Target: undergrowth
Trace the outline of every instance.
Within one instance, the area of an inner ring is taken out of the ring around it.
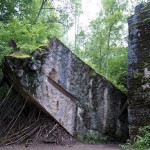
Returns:
[[[109,137],[104,135],[100,136],[96,135],[92,135],[91,133],[87,132],[84,136],[79,134],[78,133],[77,138],[80,142],[84,142],[90,144],[105,143],[112,141],[114,141]]]
[[[121,146],[122,149],[125,150],[150,150],[150,126],[146,126],[144,127],[139,129],[139,134],[134,141],[132,141],[128,140],[126,144],[122,145]]]

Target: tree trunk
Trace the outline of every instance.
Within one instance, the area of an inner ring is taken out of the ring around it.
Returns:
[[[110,45],[110,39],[111,35],[112,25],[109,29],[108,34],[107,44],[106,53],[106,74],[105,72],[106,76],[108,76],[109,64],[108,66],[109,61],[109,57]]]
[[[39,10],[38,13],[37,17],[35,21],[36,23],[38,19],[44,6],[47,1],[48,0],[43,0]]]

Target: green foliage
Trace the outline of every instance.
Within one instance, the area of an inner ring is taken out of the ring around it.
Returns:
[[[128,140],[126,144],[125,145],[121,145],[122,149],[127,150],[150,150],[150,126],[146,126],[144,127],[139,129],[139,134],[136,139],[136,140],[132,142],[133,141]]]
[[[127,51],[126,42],[127,35],[124,31],[124,27],[127,17],[124,12],[126,12],[127,8],[127,3],[117,0],[101,0],[103,7],[98,16],[94,21],[92,21],[90,25],[91,33],[86,34],[83,32],[81,32],[81,36],[79,33],[79,41],[86,41],[86,43],[82,42],[81,48],[76,49],[75,53],[98,72],[103,75],[124,91],[126,91],[126,85],[127,63]]]
[[[23,18],[29,19],[30,17],[30,20],[32,15],[32,18],[34,13],[34,18],[36,14],[36,10],[34,10],[39,8],[35,7],[41,3],[41,0],[37,3],[37,0],[33,1],[29,0],[10,0],[12,1],[1,0],[0,3],[0,21],[5,22],[9,22],[13,17],[16,18],[22,19]],[[33,21],[33,18],[32,19]]]
[[[2,52],[0,56],[1,58],[4,55],[12,52],[12,49],[9,47],[8,42],[12,38],[17,44],[21,51],[24,51],[29,53],[36,49],[38,47],[46,43],[48,39],[55,36],[56,37],[60,37],[63,33],[62,23],[58,23],[59,16],[58,18],[58,16],[52,3],[52,2],[47,1],[46,0],[42,8],[42,6],[43,0],[36,0],[32,1],[28,0],[21,1],[23,0],[14,1],[16,0],[8,1],[4,1],[2,0],[0,3],[0,11],[1,9],[0,16],[0,49]]]
[[[17,20],[19,19],[14,19],[9,23],[5,25],[6,24],[1,23],[0,26],[0,42],[1,40],[3,44],[2,46],[7,48],[5,49],[9,49],[8,46],[8,42],[11,38],[12,39],[16,42],[18,46],[22,51],[26,51],[30,52],[40,46],[46,43],[47,43],[47,38],[50,36],[57,36],[58,34],[58,32],[54,30],[51,30],[49,26],[48,26],[42,22],[39,21],[35,24],[30,24],[30,22],[25,19],[22,21]]]
[[[25,19],[21,21],[18,20],[20,19],[13,19],[12,21],[6,24],[0,23],[0,40],[3,45],[1,45],[5,51],[6,50],[7,50],[11,52],[11,50],[8,46],[8,42],[11,38],[12,39],[16,42],[18,46],[21,50],[21,51],[25,51],[30,53],[33,49],[34,50],[41,45],[47,42],[47,38],[49,34],[50,36],[50,32],[46,32],[48,31],[48,27],[44,24],[42,22],[38,22],[35,24],[30,24],[30,22]]]
[[[125,92],[127,92],[126,88],[127,88],[127,61],[127,48],[116,47],[112,53],[110,58],[109,61],[108,66],[110,69],[108,71],[108,78],[120,89]]]
[[[107,136],[101,135],[103,136],[93,135],[91,133],[87,132],[84,136],[80,135],[77,135],[77,139],[81,142],[84,142],[89,144],[104,143],[112,141],[112,139]]]
[[[56,37],[61,37],[64,32],[61,21],[62,17],[61,15],[58,15],[58,13],[62,14],[60,11],[55,8],[53,3],[47,0],[14,0],[9,1],[3,0],[1,0],[0,3],[0,63],[5,55],[7,55],[19,58],[29,57],[27,54],[31,53],[32,51],[41,46],[47,44],[48,40],[55,36]],[[16,44],[19,49],[17,53],[11,48],[9,44],[8,44],[10,40],[14,40]],[[2,89],[0,95],[5,92]],[[1,72],[1,67],[0,70]]]
[[[81,142],[83,142],[84,138],[82,135],[79,134],[75,137]]]
[[[76,1],[77,0],[69,0],[61,2],[56,2],[60,5],[56,6],[55,2],[46,0],[32,0],[34,1],[26,0],[15,0],[9,1],[1,0],[0,5],[0,49],[2,52],[0,56],[2,58],[4,55],[12,52],[12,49],[9,47],[8,42],[11,39],[13,39],[21,50],[29,53],[39,46],[44,44],[47,43],[47,38],[48,40],[52,37],[61,37],[64,33],[68,31],[68,29],[72,24],[72,20],[71,20],[73,15],[77,15],[80,13],[79,11],[81,7],[80,2],[80,0]]]
[[[82,11],[81,10],[81,0],[71,0],[73,13],[74,16],[79,16],[80,15]]]

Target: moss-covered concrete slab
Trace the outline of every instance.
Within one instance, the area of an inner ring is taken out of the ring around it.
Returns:
[[[105,135],[120,139],[123,138],[127,138],[128,134],[127,114],[124,114],[119,121],[118,116],[126,100],[126,95],[116,88],[111,82],[106,80],[106,78],[95,72],[91,67],[86,64],[69,50],[64,44],[57,39],[53,39],[49,44],[48,48],[43,51],[36,50],[36,51],[32,53],[32,57],[25,60],[12,57],[6,57],[6,59],[9,63],[13,69],[15,74],[18,79],[34,96],[39,102],[68,132],[73,135],[86,135],[84,134],[100,135],[104,134]]]

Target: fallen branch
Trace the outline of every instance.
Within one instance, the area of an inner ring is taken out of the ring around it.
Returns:
[[[23,136],[20,136],[22,137],[18,139],[18,138],[14,141],[10,142],[4,145],[9,145],[20,142],[24,140],[28,137],[32,135],[35,131],[37,131],[40,126],[39,124],[38,126]]]
[[[57,123],[52,129],[53,130],[51,130],[47,133],[50,134],[55,130],[58,125]]]
[[[13,87],[13,85],[12,85],[7,93],[0,106],[0,109],[1,107],[9,95]]]
[[[24,108],[26,104],[27,100],[27,98],[23,106],[18,115],[16,119],[9,130],[5,137],[6,138],[9,133],[18,119]]]

